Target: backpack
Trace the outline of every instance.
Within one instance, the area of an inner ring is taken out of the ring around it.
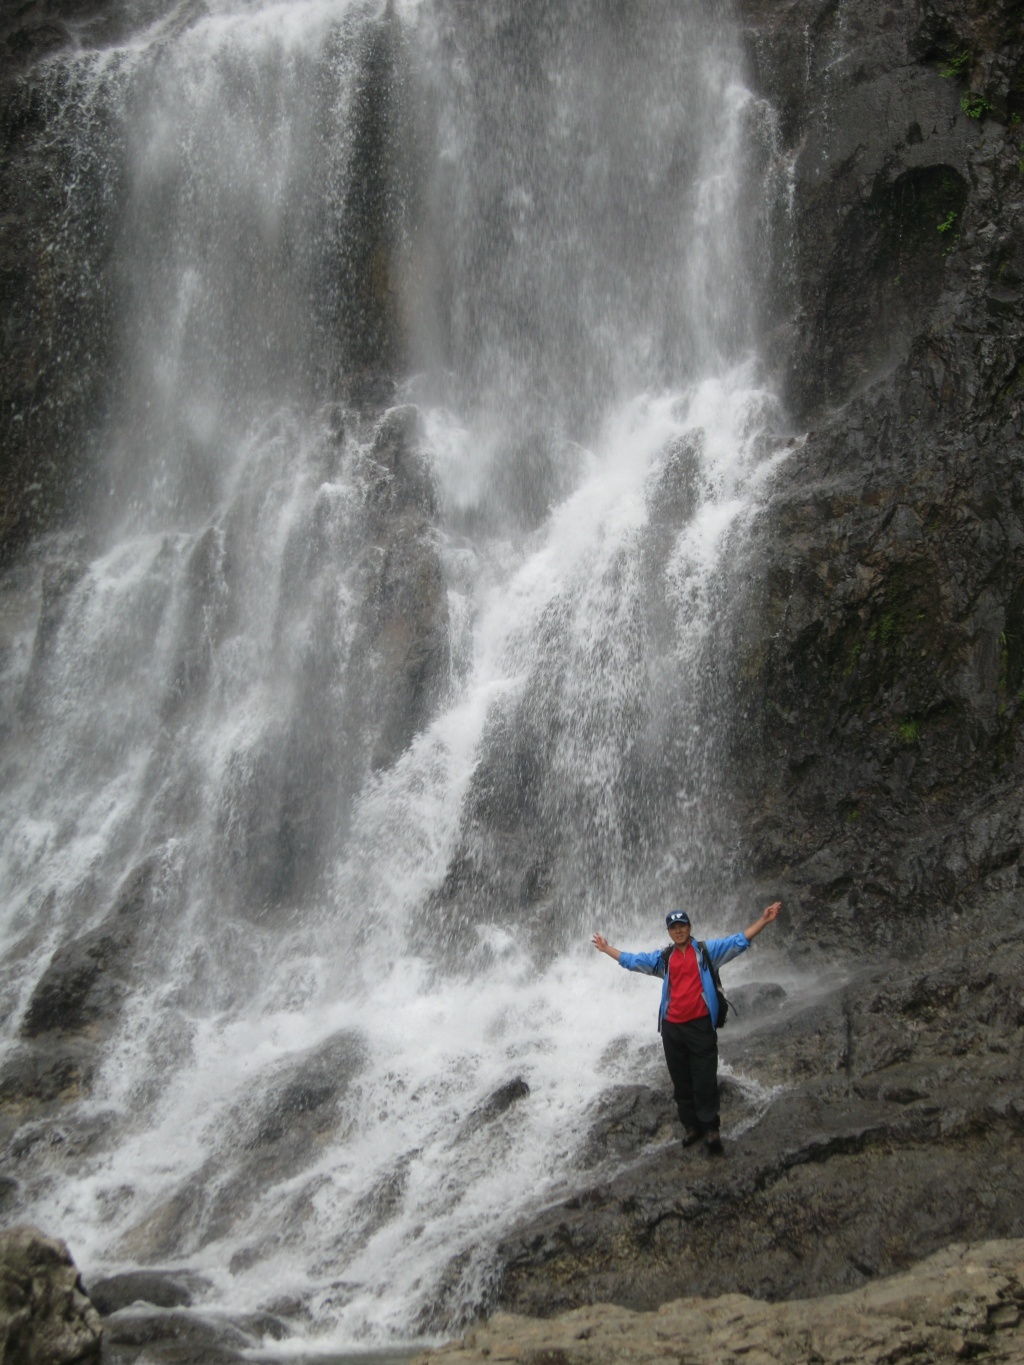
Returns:
[[[706,942],[701,940],[694,940],[695,946],[700,955],[704,965],[710,972],[718,1000],[719,1009],[716,1029],[721,1029],[726,1022],[730,1008],[730,1003],[725,994],[721,982],[717,966],[713,963],[706,951]],[[671,944],[662,950],[662,958],[663,972],[667,974],[669,959],[676,945]],[[659,1032],[661,1021],[659,1012]]]

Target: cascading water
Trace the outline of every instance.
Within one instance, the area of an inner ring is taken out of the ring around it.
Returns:
[[[273,1308],[319,1344],[380,1343],[447,1329],[487,1299],[495,1239],[512,1218],[573,1185],[591,1113],[603,1089],[654,1064],[653,997],[586,947],[593,928],[640,947],[659,941],[662,909],[684,898],[710,927],[732,927],[728,889],[739,847],[723,785],[721,627],[742,570],[742,535],[778,455],[776,402],[758,376],[756,269],[771,209],[769,113],[745,90],[736,35],[720,3],[646,5],[638,16],[613,3],[413,3],[383,12],[339,1],[174,9],[126,46],[53,58],[45,73],[53,141],[77,177],[92,177],[88,212],[68,197],[67,232],[115,215],[114,336],[106,407],[92,440],[106,451],[81,530],[39,546],[4,673],[2,1093],[28,1089],[40,1103],[16,1132],[18,1212],[67,1237],[89,1276],[140,1263],[191,1267],[226,1309]],[[412,377],[384,416],[385,372],[402,358]]]

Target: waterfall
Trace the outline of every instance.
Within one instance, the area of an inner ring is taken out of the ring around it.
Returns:
[[[268,1307],[320,1345],[382,1344],[446,1331],[488,1300],[497,1238],[510,1221],[580,1180],[580,1152],[602,1090],[651,1073],[655,998],[587,948],[595,928],[625,946],[654,947],[665,908],[686,902],[703,930],[732,928],[743,838],[730,819],[725,744],[728,612],[747,575],[743,539],[782,451],[780,414],[758,350],[772,202],[772,114],[746,87],[736,26],[718,0],[682,5],[426,0],[381,8],[338,0],[214,0],[169,10],[120,46],[58,54],[38,72],[53,154],[67,185],[64,234],[106,233],[112,260],[104,401],[83,441],[98,452],[90,495],[74,528],[39,541],[20,572],[3,675],[1,1093],[39,1101],[17,1132],[17,1213],[67,1237],[88,1277],[139,1264],[188,1267],[210,1279],[214,1303],[233,1311]]]

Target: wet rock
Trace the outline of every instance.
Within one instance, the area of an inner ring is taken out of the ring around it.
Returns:
[[[343,362],[353,399],[374,404],[380,399],[381,377],[398,372],[406,349],[400,292],[403,250],[415,212],[409,73],[402,28],[391,6],[380,19],[365,29],[359,54],[360,72],[351,113],[352,151],[336,243],[335,322],[341,325]]]
[[[408,405],[387,410],[378,423],[367,462],[367,500],[376,518],[382,519],[393,514],[416,513],[429,518],[436,510],[436,492],[431,471],[418,446],[421,435],[420,414],[417,408]],[[380,530],[386,530],[386,524],[380,521]]]
[[[246,1359],[247,1354],[261,1346],[265,1335],[280,1338],[288,1333],[277,1319],[237,1319],[222,1315],[204,1314],[177,1309],[155,1312],[137,1308],[125,1308],[108,1317],[104,1324],[105,1339],[104,1356],[116,1365],[126,1365],[138,1359],[154,1360],[166,1365],[231,1365]]]
[[[8,1054],[0,1071],[0,1106],[20,1106],[28,1102],[50,1103],[77,1099],[89,1093],[94,1069],[94,1049],[90,1040],[70,1040],[65,1044],[56,1045],[46,1041],[16,1048]]]
[[[102,1278],[89,1284],[89,1296],[94,1306],[102,1316],[107,1317],[136,1303],[143,1303],[164,1309],[191,1307],[195,1299],[203,1297],[210,1287],[209,1282],[199,1275],[186,1271],[164,1271],[156,1269],[126,1272]]]
[[[660,1141],[671,1141],[679,1136],[677,1112],[671,1094],[666,1091],[641,1085],[615,1087],[602,1095],[589,1127],[581,1163],[585,1167],[597,1165],[610,1157],[619,1160],[636,1155],[646,1148]]]
[[[0,556],[7,558],[35,534],[68,521],[88,489],[92,453],[84,429],[100,408],[104,388],[103,363],[109,358],[113,229],[102,213],[103,188],[98,183],[86,189],[72,211],[73,231],[65,232],[64,174],[70,173],[70,148],[54,138],[47,124],[58,108],[48,102],[46,84],[35,78],[34,65],[68,43],[70,28],[44,6],[6,6],[0,24],[0,40],[8,55],[0,70],[0,107],[4,140],[0,154],[0,197],[6,205],[0,229],[0,279],[7,321],[0,345],[0,405],[7,434],[0,472]],[[117,134],[110,134],[110,161],[117,158]]]
[[[734,1009],[729,1018],[729,1025],[748,1023],[762,1016],[772,1014],[782,1007],[787,998],[787,993],[784,987],[774,982],[753,982],[729,988],[727,993],[730,1004]]]
[[[59,948],[32,996],[22,1028],[23,1036],[31,1039],[46,1031],[80,1032],[102,1020],[109,1020],[117,1014],[130,989],[130,980],[126,965],[133,939],[130,925],[116,923],[98,928]]]
[[[125,1253],[142,1264],[185,1254],[186,1246],[202,1246],[231,1234],[248,1217],[254,1192],[296,1177],[315,1160],[321,1149],[337,1139],[350,1119],[345,1102],[351,1083],[366,1062],[365,1043],[359,1034],[345,1029],[282,1067],[278,1075],[267,1080],[261,1092],[233,1110],[218,1153],[124,1236]],[[234,1264],[239,1267],[253,1264],[282,1238],[300,1235],[309,1200],[316,1187],[316,1177],[308,1190],[296,1182],[294,1225],[274,1227],[259,1243],[241,1249]]]
[[[142,0],[137,5],[120,0],[36,0],[31,4],[7,6],[0,18],[0,41],[11,63],[17,66],[28,65],[75,42],[112,43],[123,39],[135,28],[147,25],[172,6],[174,0]]]
[[[21,1030],[22,1038],[33,1039],[51,1031],[69,1034],[109,1030],[131,988],[132,953],[154,873],[154,864],[145,863],[133,870],[120,887],[112,914],[100,926],[66,943],[58,949],[31,996]]]
[[[390,766],[428,720],[449,685],[450,655],[447,586],[430,519],[436,509],[432,476],[417,446],[419,415],[414,408],[401,408],[387,413],[378,425],[366,467],[367,495],[374,545],[367,563],[360,635],[354,648],[359,679],[355,686],[360,695],[373,698],[371,767]]]
[[[77,1270],[66,1245],[29,1226],[14,1226],[0,1233],[0,1359],[16,1365],[99,1365],[102,1333],[99,1316],[86,1295]]]
[[[481,1128],[493,1122],[520,1101],[529,1096],[530,1088],[524,1079],[517,1077],[492,1092],[484,1102],[468,1114],[459,1129],[458,1140],[464,1140]]]

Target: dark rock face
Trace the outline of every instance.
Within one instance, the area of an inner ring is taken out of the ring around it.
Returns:
[[[361,71],[353,112],[353,154],[338,229],[337,281],[341,307],[343,371],[355,378],[355,393],[372,396],[375,375],[392,376],[402,368],[404,343],[400,294],[402,256],[410,226],[412,190],[410,85],[401,27],[391,6],[382,19],[367,30],[360,61]]]
[[[131,951],[140,928],[140,921],[153,871],[152,865],[143,865],[128,876],[119,894],[113,912],[103,924],[64,945],[58,950],[31,997],[22,1027],[22,1038],[33,1039],[51,1030],[72,1034],[95,1030],[97,1026],[111,1026],[130,987]]]
[[[498,1088],[476,1109],[469,1114],[460,1127],[458,1140],[463,1140],[470,1136],[480,1128],[493,1121],[519,1101],[526,1098],[530,1092],[529,1086],[520,1076]]]
[[[99,1316],[87,1297],[67,1246],[28,1226],[14,1226],[0,1233],[0,1360],[15,1365],[99,1365],[102,1333]]]
[[[66,201],[69,150],[48,146],[48,88],[31,83],[11,64],[0,76],[0,196],[5,206],[0,232],[0,292],[4,300],[5,321],[0,344],[0,405],[5,431],[3,460],[0,464],[0,554],[6,556],[38,531],[66,519],[83,500],[91,471],[91,452],[84,434],[88,423],[100,419],[104,401],[103,364],[109,357],[113,223],[91,192],[69,205]],[[23,38],[28,54],[44,55],[50,43],[63,47],[68,33],[60,23],[48,22],[34,28],[20,27],[7,41]],[[112,132],[109,151],[112,164],[118,157],[117,137]],[[116,194],[117,168],[111,164],[112,192]]]
[[[90,1093],[97,1049],[116,1027],[122,1006],[131,989],[132,968],[140,932],[144,932],[148,899],[156,868],[152,862],[144,862],[131,871],[119,889],[110,912],[101,924],[60,946],[31,994],[20,1028],[21,1046],[8,1055],[0,1075],[0,1131],[30,1114],[45,1114]]]
[[[1013,890],[1020,854],[1021,603],[1024,599],[1024,396],[1017,381],[1024,330],[1020,77],[1024,38],[1019,7],[811,5],[764,8],[744,7],[756,73],[780,107],[795,166],[792,257],[776,303],[787,315],[776,336],[794,421],[813,430],[795,443],[757,537],[767,568],[736,631],[737,764],[752,841],[750,871],[789,888],[789,908],[820,939],[842,934],[852,919],[882,943],[914,921],[906,912],[940,904],[950,911],[989,891]],[[799,70],[793,33],[803,33]]]
[[[417,450],[418,412],[410,407],[390,410],[379,426],[367,464],[366,482],[373,546],[367,568],[361,638],[356,650],[364,655],[362,667],[374,693],[377,735],[371,760],[375,769],[391,764],[424,725],[444,696],[449,682],[450,656],[447,589],[432,523],[437,503],[430,469]]]

